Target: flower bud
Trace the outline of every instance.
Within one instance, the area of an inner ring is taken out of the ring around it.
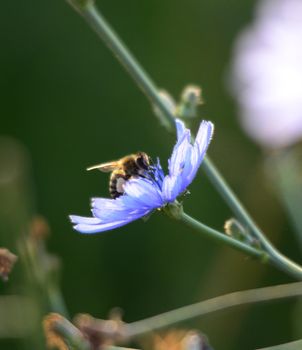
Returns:
[[[260,245],[258,241],[239,221],[234,218],[231,218],[225,222],[224,227],[225,233],[235,239],[243,242],[251,246],[258,248],[260,248]]]
[[[181,101],[178,106],[177,109],[177,114],[180,118],[185,119],[197,118],[197,109],[199,105],[203,103],[202,98],[201,91],[202,91],[200,87],[192,85],[187,85],[189,86],[185,87],[182,93],[181,97]]]

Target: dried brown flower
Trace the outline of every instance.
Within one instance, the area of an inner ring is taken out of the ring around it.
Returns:
[[[4,248],[0,248],[0,277],[4,280],[2,281],[7,281],[8,279],[8,277],[12,269],[18,258],[15,254],[11,253],[8,249]]]
[[[153,337],[153,344],[152,348],[155,350],[209,350],[211,349],[205,336],[200,333],[196,331],[190,330],[190,331],[182,329],[176,330],[174,329],[160,335],[156,333]]]
[[[94,350],[99,350],[109,346],[113,345],[117,342],[124,340],[123,333],[123,328],[124,324],[120,317],[120,313],[115,310],[111,314],[109,320],[103,320],[94,318],[90,315],[86,314],[80,314],[75,317],[74,322],[76,326],[83,334],[90,344],[91,348]]]
[[[55,329],[57,324],[64,321],[64,317],[56,313],[51,313],[44,318],[43,323],[43,327],[46,340],[47,347],[51,349],[56,348],[60,350],[69,350],[69,349],[65,341],[59,333]]]

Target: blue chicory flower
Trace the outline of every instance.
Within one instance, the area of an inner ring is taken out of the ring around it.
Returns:
[[[214,128],[213,123],[206,121],[202,121],[199,128],[194,144],[191,143],[191,137],[190,130],[186,128],[183,122],[176,118],[177,142],[173,150],[171,157],[168,161],[168,166],[169,174],[165,176],[158,158],[156,164],[150,167],[149,173],[144,177],[134,178],[127,181],[124,188],[124,194],[116,199],[100,198],[93,198],[91,202],[93,217],[84,217],[72,215],[69,217],[74,225],[74,229],[82,233],[95,233],[110,230],[127,224],[135,220],[150,214],[153,210],[162,208],[175,201],[177,197],[183,193],[193,180],[197,171],[200,166],[212,137]]]

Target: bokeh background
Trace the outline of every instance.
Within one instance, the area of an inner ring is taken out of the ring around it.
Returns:
[[[272,268],[246,258],[242,254],[214,244],[195,232],[159,214],[154,214],[146,224],[141,220],[116,230],[98,235],[84,236],[73,231],[67,214],[89,215],[89,198],[93,196],[107,196],[108,176],[98,172],[86,173],[85,168],[96,163],[115,159],[141,149],[154,157],[159,156],[164,165],[174,144],[174,138],[168,135],[155,118],[149,103],[104,45],[80,17],[62,0],[2,1],[0,15],[0,29],[1,49],[0,59],[1,115],[0,134],[15,139],[25,147],[30,158],[29,174],[23,185],[30,195],[30,211],[44,215],[52,229],[47,248],[60,258],[62,266],[60,286],[70,314],[86,312],[100,318],[106,318],[111,308],[118,306],[124,310],[124,320],[130,322],[229,292],[291,281],[288,277]],[[192,0],[114,1],[97,1],[101,10],[159,86],[166,89],[177,99],[184,86],[190,83],[202,85],[205,103],[200,110],[200,117],[211,120],[215,124],[216,132],[208,153],[258,223],[277,246],[294,259],[300,258],[296,239],[276,194],[264,171],[264,154],[243,132],[238,121],[237,108],[229,94],[226,82],[235,38],[253,16],[254,1],[217,0],[207,1]],[[299,335],[293,325],[295,302],[291,300],[267,305],[246,306],[206,316],[181,326],[198,329],[206,334],[215,349],[254,349],[293,340]],[[185,210],[203,222],[222,231],[224,221],[232,215],[203,174],[199,174],[190,188],[191,194],[185,201]],[[0,340],[0,349],[24,349],[26,345],[22,340],[10,336]],[[7,284],[0,283],[0,293],[5,295],[22,291],[13,274]],[[16,251],[12,240],[7,240],[7,228],[3,223],[0,227],[0,245]],[[1,208],[5,211],[6,204],[0,196]],[[21,278],[22,268],[17,265],[16,272]],[[2,322],[8,316],[2,312]]]

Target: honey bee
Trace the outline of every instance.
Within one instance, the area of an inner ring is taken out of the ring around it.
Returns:
[[[150,166],[150,158],[145,152],[139,152],[134,154],[128,155],[118,160],[100,164],[87,168],[88,171],[97,169],[103,172],[111,172],[109,183],[109,190],[111,197],[115,199],[120,196],[124,193],[124,186],[127,181],[132,178],[145,177]]]

